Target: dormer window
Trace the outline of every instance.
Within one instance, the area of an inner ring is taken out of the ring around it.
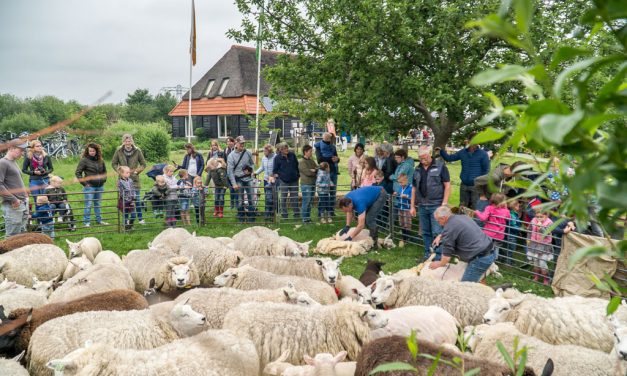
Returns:
[[[229,81],[229,80],[228,76],[227,78],[224,78],[219,89],[218,95],[221,96],[222,96]]]
[[[209,80],[206,88],[204,92],[204,96],[208,96],[214,84],[215,80],[211,79],[213,80]]]

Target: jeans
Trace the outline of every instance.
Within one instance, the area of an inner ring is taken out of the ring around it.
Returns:
[[[333,184],[330,188],[330,197],[331,203],[330,210],[329,212],[331,216],[335,215],[334,209],[335,209],[336,196],[337,192],[338,172],[333,173],[333,171],[330,175],[330,179]]]
[[[281,196],[281,214],[285,219],[288,215],[288,205],[291,206],[295,217],[299,216],[298,205],[298,181],[294,182],[286,182],[280,181],[279,189]]]
[[[319,217],[321,218],[328,214],[330,217],[330,214],[333,208],[332,207],[333,205],[331,201],[331,197],[328,189],[324,191],[319,191],[318,194],[319,201],[318,205],[318,209]]]
[[[425,256],[428,257],[430,253],[429,249],[435,237],[442,232],[442,228],[433,215],[435,211],[440,205],[420,205],[419,207],[419,218],[424,244]],[[441,252],[438,246],[436,249],[436,257],[433,259],[438,261],[441,257]]]
[[[49,178],[43,178],[45,179],[29,180],[29,189],[34,199],[36,199],[36,195],[41,195],[45,193],[45,189],[49,184]]]
[[[472,209],[476,209],[476,204],[478,200],[479,196],[474,186],[468,186],[462,183],[460,185],[460,206],[464,206]]]
[[[101,202],[103,191],[103,187],[83,187],[84,199],[85,203],[84,212],[84,217],[83,221],[85,225],[90,223],[91,208],[93,204],[94,209],[94,213],[96,218],[96,222],[98,223],[102,222],[101,209]]]
[[[483,257],[479,257],[472,260],[468,264],[464,273],[462,277],[461,282],[479,282],[488,269],[494,261],[496,256],[494,252],[490,252],[489,254]]]
[[[377,218],[384,207],[387,201],[387,195],[382,188],[379,196],[375,202],[367,209],[366,214],[365,224],[369,231],[371,237],[374,241],[376,247],[378,237],[378,233]]]
[[[134,200],[135,204],[135,210],[136,216],[139,221],[143,220],[143,213],[142,215],[143,209],[143,204],[141,200],[139,187],[136,187],[135,192],[135,196]]]
[[[274,198],[276,185],[267,181],[264,181],[265,206],[265,217],[268,218],[272,217],[275,211],[275,200]]]
[[[26,232],[26,227],[28,219],[28,208],[26,202],[21,201],[19,206],[17,209],[13,209],[11,205],[12,204],[4,203],[2,205],[3,214],[5,222],[5,233],[6,237]]]
[[[56,204],[50,204],[51,209],[52,209],[54,214],[57,214],[59,218],[63,218],[63,221],[68,222],[69,222],[70,225],[74,225],[74,218],[72,210],[69,203],[61,202],[60,202]]]
[[[303,222],[311,221],[311,208],[314,195],[315,195],[316,187],[315,185],[301,185],[302,201],[301,211],[301,215]]]
[[[517,229],[513,229],[509,228],[506,237],[507,242],[505,250],[505,263],[509,264],[513,264],[514,260],[514,252],[516,251],[519,231]]]
[[[225,200],[225,196],[226,188],[215,188],[214,206],[217,207],[224,207]]]
[[[254,213],[255,209],[253,205],[253,192],[252,181],[244,181],[237,179],[236,183],[240,186],[236,193],[237,201],[237,217],[240,222],[244,222],[247,217],[247,213]]]

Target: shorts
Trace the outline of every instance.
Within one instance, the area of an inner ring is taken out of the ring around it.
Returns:
[[[191,199],[189,198],[180,198],[179,201],[180,210],[183,211],[187,211],[190,209],[190,205]]]

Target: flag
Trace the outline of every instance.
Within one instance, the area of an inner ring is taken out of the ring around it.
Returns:
[[[195,13],[195,9],[194,0],[192,0],[191,26],[190,43],[190,52],[192,61],[192,65],[196,65],[196,32]]]
[[[261,57],[262,42],[261,41],[262,20],[264,12],[265,1],[263,1],[259,17],[257,35],[257,40],[256,55],[257,61],[260,61]]]

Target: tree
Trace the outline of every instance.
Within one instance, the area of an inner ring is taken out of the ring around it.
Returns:
[[[162,119],[170,123],[170,118],[168,114],[172,109],[176,106],[177,102],[176,98],[169,92],[165,92],[164,94],[159,94],[155,97],[154,101],[154,105],[156,109],[156,117],[155,121]]]
[[[71,105],[67,105],[64,101],[54,96],[48,95],[30,99],[29,101],[35,113],[39,114],[47,123],[49,125],[53,125],[70,117],[73,113]]]
[[[48,124],[40,115],[33,113],[23,113],[15,113],[0,120],[0,132],[12,132],[18,134],[25,131],[31,133],[45,128]]]
[[[154,101],[153,97],[149,93],[148,89],[137,89],[132,93],[127,94],[127,98],[125,101],[127,105],[135,105],[139,104],[144,105],[152,105]]]

